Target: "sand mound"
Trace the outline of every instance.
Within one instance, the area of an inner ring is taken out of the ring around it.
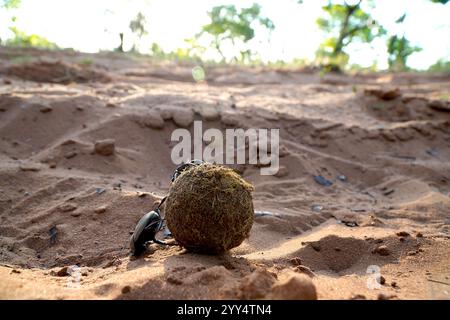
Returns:
[[[93,70],[86,66],[82,66],[74,64],[70,64],[60,61],[51,62],[49,61],[39,61],[36,62],[10,66],[4,71],[7,75],[30,81],[46,83],[51,83],[68,84],[73,82],[78,83],[83,83],[95,81],[100,82],[110,82],[110,77],[101,72]]]

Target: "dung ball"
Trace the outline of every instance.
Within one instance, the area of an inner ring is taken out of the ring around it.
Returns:
[[[253,223],[254,211],[252,197],[253,186],[247,182],[231,169],[206,163],[183,172],[171,185],[165,206],[165,217],[168,227],[179,244],[190,251],[209,254],[219,254],[238,246],[248,237]]]

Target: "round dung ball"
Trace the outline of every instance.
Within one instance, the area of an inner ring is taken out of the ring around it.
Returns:
[[[253,223],[254,211],[252,197],[253,186],[247,182],[231,169],[206,163],[183,172],[171,185],[165,206],[165,217],[168,227],[179,244],[190,251],[209,254],[217,254],[222,253],[240,245],[248,236]]]

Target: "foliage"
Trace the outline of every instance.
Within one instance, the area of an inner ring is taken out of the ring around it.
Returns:
[[[404,36],[400,37],[395,35],[388,38],[388,53],[389,55],[388,60],[389,68],[393,70],[406,70],[407,68],[406,63],[409,56],[414,53],[423,50],[419,47],[411,45],[409,40]]]
[[[29,35],[24,32],[19,30],[15,27],[11,27],[10,30],[14,33],[14,37],[6,40],[6,45],[10,46],[23,47],[34,47],[50,49],[56,49],[57,47],[56,43],[51,42],[45,38],[38,35],[34,34]]]
[[[171,52],[165,52],[157,43],[153,43],[151,47],[151,53],[152,57],[161,60],[174,60],[180,62],[194,62],[198,63],[202,62],[201,56],[203,48],[198,48],[197,52],[196,45],[192,43],[193,39],[187,39],[185,40],[188,44],[192,44],[190,48],[179,48]]]
[[[450,74],[450,60],[447,58],[444,58],[440,59],[435,63],[429,67],[428,71],[433,72],[441,72]]]
[[[6,9],[14,9],[19,7],[21,2],[21,0],[1,0],[0,3],[0,7],[2,7]]]
[[[148,34],[148,31],[147,31],[145,26],[147,22],[145,15],[140,12],[139,12],[134,19],[130,21],[129,27],[133,33],[137,36],[138,40],[140,41],[142,37]],[[137,46],[136,42],[133,46],[132,51],[136,51]],[[123,39],[120,41],[123,42],[123,40]],[[122,43],[122,47],[123,45],[123,43]]]
[[[450,0],[431,0],[432,2],[437,3],[444,4],[444,5]]]
[[[388,38],[387,44],[388,58],[389,69],[398,71],[403,70],[407,70],[407,60],[412,53],[418,52],[422,50],[421,48],[416,46],[412,46],[409,40],[403,35],[401,36],[397,35],[393,35]],[[405,13],[395,21],[398,24],[403,24],[406,18],[406,13]]]
[[[369,43],[377,37],[386,34],[385,29],[379,23],[372,19],[370,15],[361,8],[361,0],[357,3],[351,5],[346,2],[333,4],[331,1],[322,9],[325,11],[325,17],[318,18],[316,22],[321,29],[330,36],[321,44],[317,52],[318,59],[321,64],[336,65],[342,65],[348,63],[348,55],[344,50],[351,42],[356,40],[365,43]]]
[[[261,6],[255,3],[250,7],[238,10],[234,5],[223,5],[214,7],[208,13],[211,22],[202,27],[202,31],[196,36],[198,38],[205,34],[212,36],[211,45],[221,56],[223,60],[226,60],[226,56],[223,51],[223,46],[226,41],[231,42],[232,46],[237,46],[239,42],[244,44],[255,37],[255,32],[254,25],[258,24],[270,32],[275,28],[274,24],[269,18],[261,16]],[[240,50],[240,57],[233,57],[237,60],[243,61],[250,60],[252,55],[252,51],[248,50]]]

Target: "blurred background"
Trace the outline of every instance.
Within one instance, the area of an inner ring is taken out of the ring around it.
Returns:
[[[389,1],[359,0],[282,0],[278,1],[268,0],[253,1],[201,0],[192,1],[174,0],[18,0],[0,0],[0,40],[2,46],[37,47],[52,49],[70,49],[85,52],[114,51],[140,55],[148,55],[158,59],[253,65],[298,66],[318,66],[325,69],[390,70],[398,71],[411,70],[422,70],[450,72],[450,6],[447,0],[393,0]]]

